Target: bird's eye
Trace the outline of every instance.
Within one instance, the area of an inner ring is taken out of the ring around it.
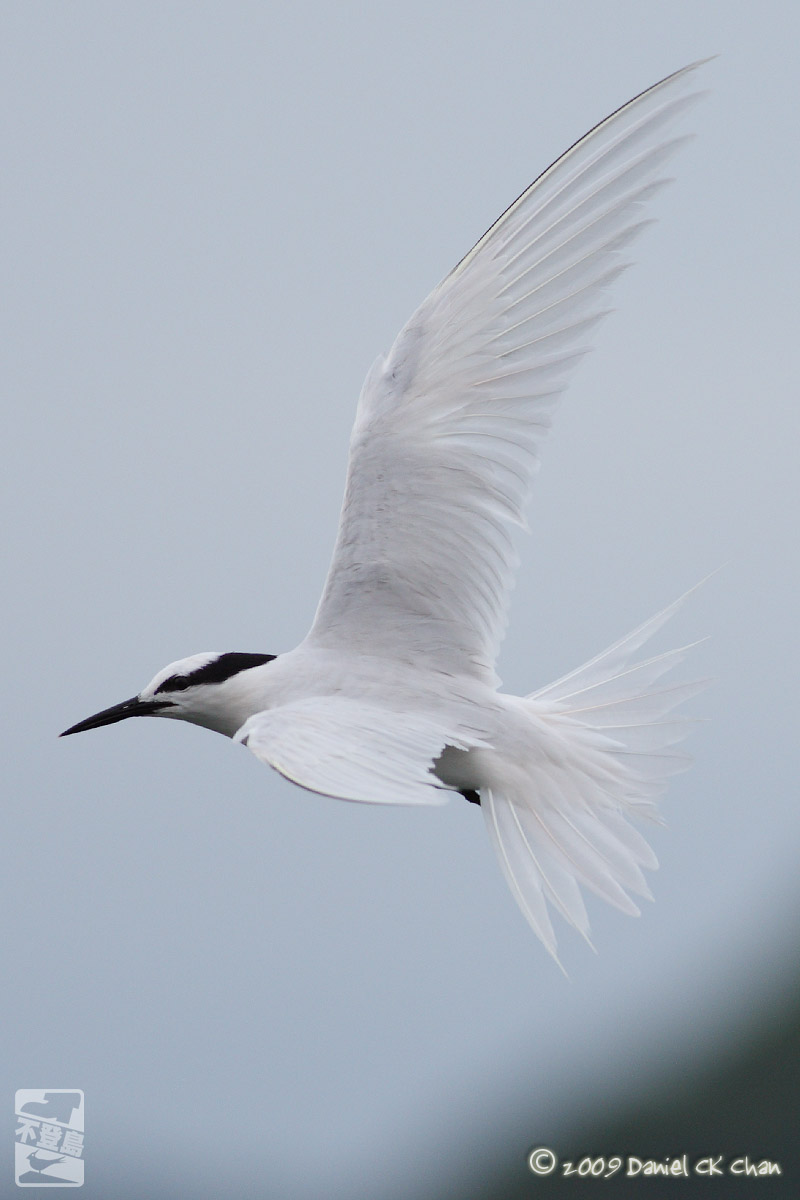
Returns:
[[[183,691],[191,684],[189,678],[185,676],[173,676],[163,681],[156,690],[154,694],[158,694],[162,692]]]

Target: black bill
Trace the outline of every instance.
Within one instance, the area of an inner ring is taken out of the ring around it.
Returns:
[[[130,717],[151,715],[167,707],[174,707],[173,703],[168,701],[142,700],[137,697],[132,698],[102,711],[69,728],[58,736],[65,736],[97,728],[123,720]]]

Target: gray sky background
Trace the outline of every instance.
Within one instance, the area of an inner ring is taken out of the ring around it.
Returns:
[[[797,4],[692,2],[351,4],[89,3],[4,3],[0,43],[3,134],[5,705],[0,1096],[22,1087],[83,1087],[87,1097],[87,1197],[194,1195],[414,1198],[459,1162],[467,1179],[493,1139],[491,1114],[521,1096],[520,1155],[536,1141],[535,1116],[645,1090],[660,1071],[724,1049],[796,963],[798,802],[796,658],[797,564]],[[418,303],[534,176],[606,113],[675,68],[717,52],[704,77],[713,94],[691,119],[698,137],[682,154],[614,305],[564,402],[540,473],[500,671],[509,691],[529,691],[584,660],[724,563],[659,640],[660,649],[712,635],[693,652],[689,672],[716,678],[693,708],[710,720],[693,736],[694,770],[674,781],[653,841],[662,865],[641,921],[592,905],[597,958],[563,929],[564,981],[517,912],[474,808],[458,802],[431,813],[348,805],[298,791],[221,738],[170,722],[133,721],[59,743],[58,730],[139,690],[164,663],[198,650],[289,650],[307,631],[325,575],[337,521],[353,410],[364,373]],[[11,1194],[11,1133],[0,1139],[0,1194]]]

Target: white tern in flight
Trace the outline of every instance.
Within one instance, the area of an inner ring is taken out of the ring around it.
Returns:
[[[654,854],[629,817],[654,816],[666,779],[689,760],[675,750],[689,723],[672,711],[702,684],[666,685],[661,677],[682,659],[686,648],[643,659],[636,654],[675,610],[680,600],[583,666],[527,697],[501,693],[495,667],[516,560],[512,535],[523,519],[539,452],[561,393],[605,312],[608,288],[626,266],[626,250],[642,228],[645,204],[666,181],[663,168],[684,139],[670,129],[694,99],[697,63],[671,75],[617,110],[569,149],[518,198],[412,315],[389,352],[371,367],[362,390],[352,433],[345,493],[333,559],[311,630],[296,649],[279,655],[205,652],[169,664],[136,696],[66,729],[68,735],[136,716],[154,715],[192,722],[231,737],[301,788],[349,801],[435,806],[458,792],[481,807],[503,872],[524,915],[552,955],[557,952],[549,905],[588,938],[589,927],[581,886],[628,913],[639,913],[629,893],[650,896],[641,869],[656,867]]]

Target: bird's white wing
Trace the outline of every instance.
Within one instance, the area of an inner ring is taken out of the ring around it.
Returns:
[[[462,750],[485,744],[477,737],[455,732],[426,712],[397,711],[336,695],[300,701],[253,714],[236,734],[235,740],[242,742],[258,757],[294,783],[314,792],[355,801],[394,804],[445,804],[451,794],[431,772],[446,743]]]
[[[682,140],[669,134],[671,123],[694,99],[694,64],[656,84],[592,129],[524,192],[411,317],[386,358],[377,360],[364,383],[352,436],[346,490],[333,560],[308,641],[394,658],[424,656],[430,666],[456,674],[468,672],[491,681],[516,560],[510,533],[521,524],[541,439],[548,430],[554,406],[605,307],[605,289],[625,266],[627,246],[643,225],[643,204],[665,181],[664,166]]]

